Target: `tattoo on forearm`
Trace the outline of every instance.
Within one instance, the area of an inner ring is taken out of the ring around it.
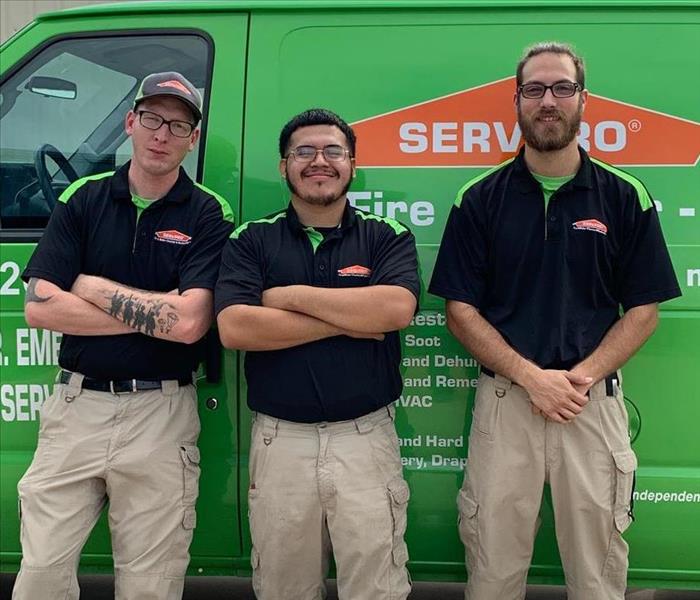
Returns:
[[[159,332],[168,335],[179,320],[176,309],[172,304],[159,300],[144,299],[141,297],[113,290],[104,290],[105,298],[109,301],[109,305],[104,307],[103,310],[138,331],[153,337],[157,326]]]
[[[38,282],[37,278],[30,278],[25,295],[25,305],[31,302],[43,303],[49,300],[52,296],[43,297],[38,295],[36,291],[36,287]]]

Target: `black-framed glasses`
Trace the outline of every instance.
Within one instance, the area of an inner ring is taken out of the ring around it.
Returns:
[[[139,116],[139,121],[142,126],[153,131],[160,129],[163,124],[167,125],[170,132],[173,136],[181,138],[188,138],[194,130],[195,124],[186,121],[178,120],[167,120],[155,113],[144,110],[140,110],[136,112]]]
[[[342,162],[350,151],[339,145],[328,145],[320,149],[309,145],[301,145],[290,151],[288,156],[292,156],[295,161],[305,163],[311,162],[317,157],[318,153],[322,153],[326,161],[331,162]]]
[[[546,85],[537,82],[522,84],[517,88],[522,97],[528,99],[538,99],[543,98],[547,90],[551,90],[553,96],[557,98],[568,98],[573,96],[582,88],[580,84],[576,82],[565,81],[561,81],[550,85]]]

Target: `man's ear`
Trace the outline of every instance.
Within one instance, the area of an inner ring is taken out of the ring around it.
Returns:
[[[281,158],[279,164],[279,171],[282,178],[282,179],[286,179],[287,173],[287,162],[285,158]]]
[[[193,150],[200,136],[201,132],[199,128],[196,128],[193,132],[190,137],[189,151]]]
[[[129,110],[125,117],[125,131],[129,137],[133,134],[134,126],[138,116],[133,110]]]

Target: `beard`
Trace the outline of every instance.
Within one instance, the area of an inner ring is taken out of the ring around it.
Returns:
[[[343,187],[339,194],[305,194],[301,193],[288,176],[285,180],[288,188],[292,194],[304,201],[312,205],[325,207],[333,204],[339,200],[344,198],[352,182],[352,178],[348,178],[348,180]]]
[[[540,152],[549,152],[561,150],[567,147],[576,137],[580,128],[582,113],[582,100],[580,99],[575,113],[569,118],[561,111],[556,109],[546,110],[541,110],[529,117],[522,114],[520,102],[517,106],[517,119],[524,139],[527,145]],[[537,119],[546,116],[557,116],[559,120],[548,123],[542,122],[538,123]]]

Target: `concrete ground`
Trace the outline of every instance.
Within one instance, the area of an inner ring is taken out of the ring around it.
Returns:
[[[189,577],[187,581],[183,600],[255,600],[249,579],[233,577]],[[463,584],[447,583],[428,583],[416,582],[409,600],[463,600]],[[88,575],[80,577],[81,600],[113,600],[113,577],[106,575]],[[662,590],[636,590],[629,590],[626,596],[626,600],[700,600],[700,591]],[[566,600],[566,593],[562,586],[528,586],[526,600]],[[14,579],[12,575],[0,574],[0,598],[9,599]],[[337,600],[334,582],[330,582],[328,600]]]

